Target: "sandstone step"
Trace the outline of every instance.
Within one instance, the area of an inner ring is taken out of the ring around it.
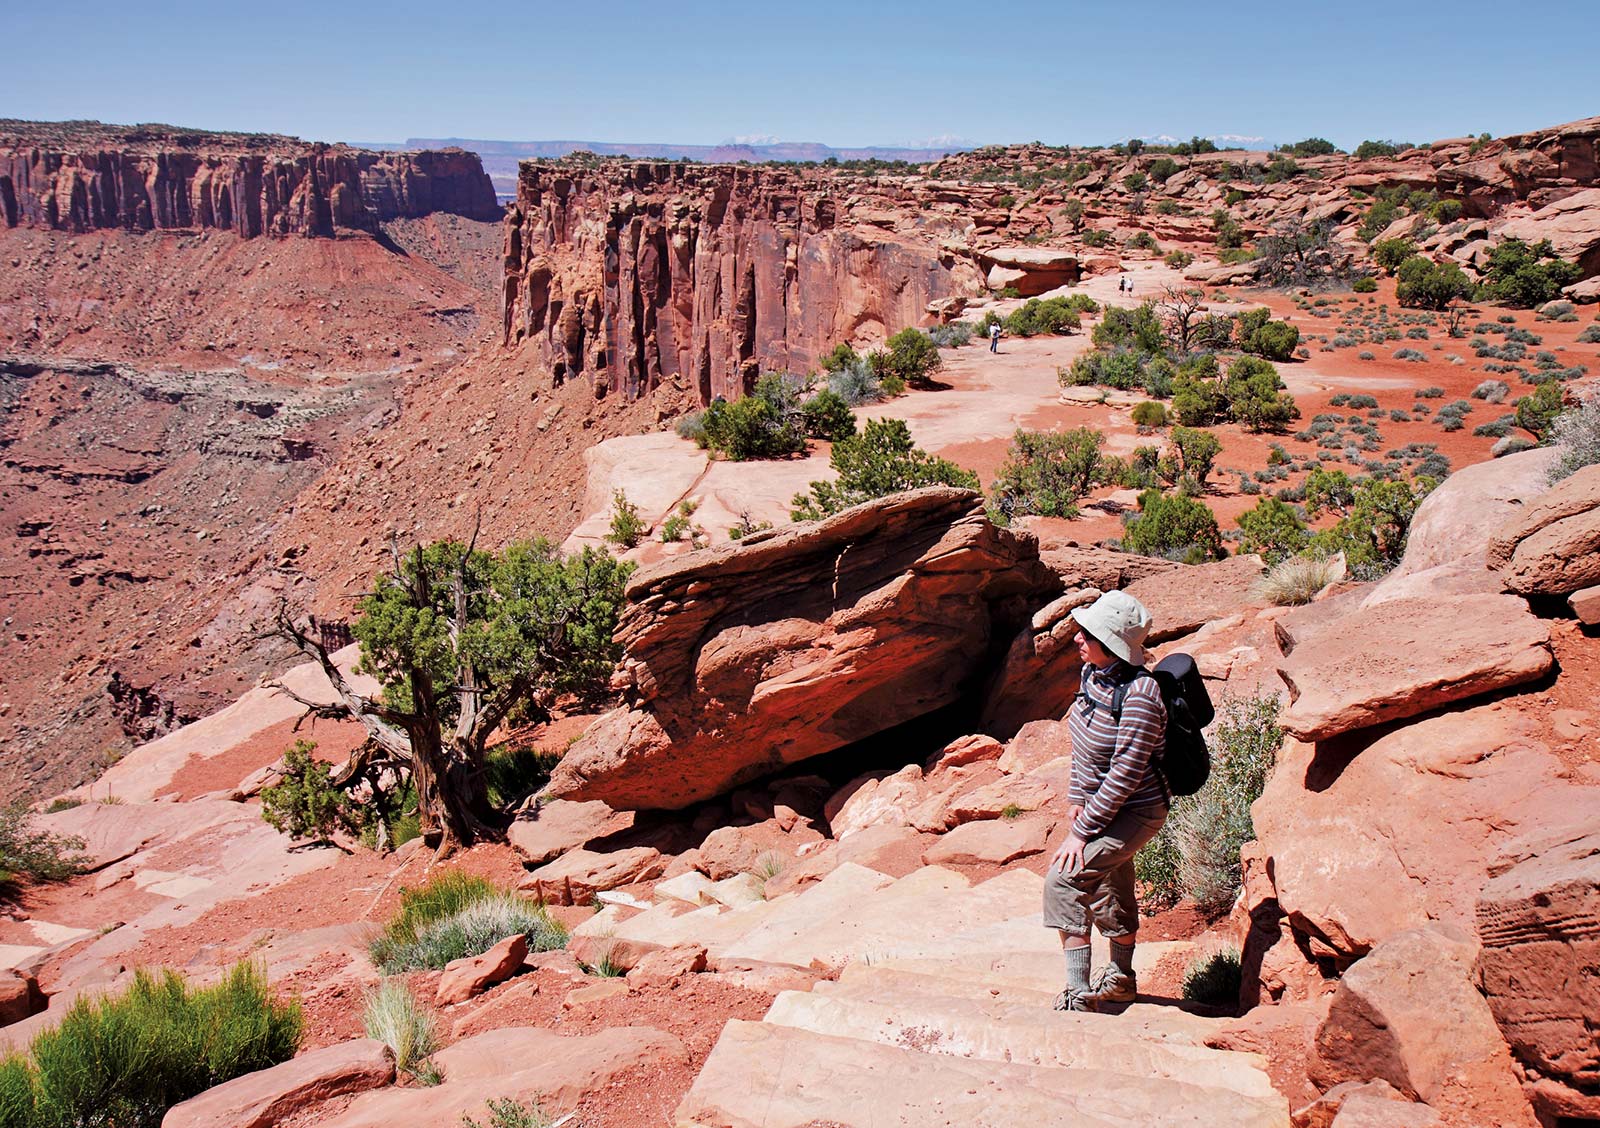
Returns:
[[[1149,1124],[1244,1128],[1286,1128],[1290,1121],[1283,1097],[1261,1098],[1163,1077],[935,1055],[911,1048],[819,1034],[799,1028],[730,1020],[674,1117],[679,1128],[716,1125],[720,1128],[799,1128],[820,1123],[915,1128],[1066,1124],[1087,1128]]]
[[[1047,1001],[1019,1005],[991,999],[920,995],[900,996],[884,982],[877,997],[827,990],[834,985],[820,982],[812,992],[781,992],[763,1020],[768,1023],[894,1046],[911,1046],[927,1053],[990,1061],[1108,1071],[1175,1080],[1227,1090],[1252,1098],[1271,1099],[1275,1094],[1258,1055],[1218,1051],[1183,1039],[1165,1041],[1149,1032],[1163,1021],[1161,1015],[1140,1015],[1123,1022],[1123,1016],[1054,1012]],[[1145,1011],[1174,1010],[1162,1007],[1140,1007]]]
[[[908,938],[996,923],[1038,904],[1042,879],[1024,870],[1010,871],[974,887],[964,875],[936,866],[923,867],[895,881],[877,873],[878,882],[861,875],[876,873],[847,863],[815,886],[802,891],[771,919],[724,950],[723,958],[829,969],[841,968],[851,961],[870,960],[904,945]],[[826,888],[848,870],[857,870],[833,889]]]

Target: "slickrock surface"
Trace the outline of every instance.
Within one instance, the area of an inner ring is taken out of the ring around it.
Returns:
[[[1429,597],[1398,599],[1346,615],[1303,640],[1291,637],[1292,651],[1278,668],[1293,701],[1278,720],[1284,730],[1302,741],[1319,741],[1378,724],[1420,715],[1437,707],[1536,680],[1553,668],[1548,628],[1515,596],[1471,595],[1447,602]]]
[[[859,740],[955,700],[991,645],[1007,600],[1049,591],[1052,580],[1038,562],[1033,540],[990,525],[975,494],[935,487],[856,507],[825,521],[692,556],[634,576],[619,632],[631,706],[599,721],[563,758],[548,789],[554,797],[601,800],[616,808],[673,808],[716,795],[746,780]]]
[[[1522,1069],[1529,1097],[1544,1115],[1586,1118],[1600,1117],[1600,1046],[1595,1042],[1594,1019],[1600,1012],[1600,835],[1590,833],[1565,842],[1548,840],[1528,845],[1525,856],[1485,883],[1477,904],[1477,932],[1482,944],[1477,966],[1486,1000]]]

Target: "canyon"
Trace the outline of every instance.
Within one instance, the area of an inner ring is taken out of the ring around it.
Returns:
[[[1483,353],[1399,304],[1395,279],[1369,269],[1373,240],[1398,236],[1479,278],[1503,238],[1544,239],[1580,273],[1560,314],[1472,302],[1468,333],[1528,334],[1559,368],[1573,403],[1600,385],[1592,300],[1600,296],[1600,117],[1507,137],[1449,139],[1375,158],[996,146],[893,171],[574,157],[524,162],[503,210],[471,152],[393,153],[158,127],[0,122],[0,582],[7,598],[0,641],[0,785],[39,801],[39,826],[86,839],[89,873],[25,890],[0,916],[6,1011],[0,1046],[22,1046],[82,995],[123,989],[134,966],[172,965],[205,982],[247,957],[308,1014],[301,1056],[171,1112],[171,1125],[243,1118],[229,1100],[270,1101],[284,1124],[362,1126],[482,1115],[485,1095],[539,1098],[597,1128],[951,1118],[1284,1124],[1550,1124],[1599,1116],[1593,1036],[1597,650],[1590,608],[1600,483],[1593,466],[1552,487],[1550,449],[1504,454]],[[747,395],[762,373],[810,371],[839,342],[870,352],[897,330],[1019,310],[1028,296],[1082,294],[1100,305],[1080,332],[945,347],[932,385],[859,409],[860,418],[904,421],[922,447],[993,480],[1015,431],[1094,427],[1119,458],[1154,440],[1130,413],[1143,396],[1060,385],[1106,310],[1196,288],[1211,315],[1262,307],[1300,333],[1280,373],[1306,419],[1384,429],[1369,448],[1218,423],[1218,472],[1202,496],[1226,528],[1294,463],[1359,466],[1369,451],[1428,449],[1451,472],[1419,508],[1401,566],[1366,583],[1338,576],[1300,607],[1269,601],[1256,555],[1191,566],[1116,549],[1135,491],[1097,486],[1072,517],[993,522],[978,492],[940,488],[886,497],[819,522],[791,522],[789,498],[832,473],[825,441],[783,460],[731,463],[674,434],[686,413]],[[359,725],[308,721],[266,678],[325,700],[327,681],[268,630],[281,608],[308,615],[355,684],[352,609],[397,546],[452,535],[495,547],[537,535],[633,561],[610,708],[502,734],[556,766],[507,812],[506,836],[437,860],[415,839],[391,853],[341,834],[337,847],[294,843],[262,822],[261,794],[301,736],[335,765],[362,746]],[[1116,1016],[1053,1013],[1061,955],[1035,910],[1071,795],[1064,712],[1079,668],[1069,609],[1124,588],[1156,614],[1155,653],[1190,653],[1219,703],[1273,699],[1283,738],[1239,866],[1243,889],[1212,917],[1182,903],[1146,920],[1139,949],[1142,1000]],[[402,980],[441,1016],[443,1085],[400,1084],[385,1050],[361,1039],[361,996],[382,979],[366,943],[407,887],[441,871],[475,875],[541,899],[572,934],[566,952],[509,948]],[[1218,246],[1218,208],[1251,240],[1322,224],[1335,262],[1373,279],[1371,292],[1255,287],[1260,260]],[[1241,953],[1239,1005],[1180,1002],[1187,966],[1227,946]],[[626,552],[604,539],[619,490],[654,534]],[[1384,191],[1430,194],[1377,231],[1360,231]],[[1452,430],[1428,404],[1453,401],[1483,414]],[[658,534],[686,505],[698,536],[670,542]],[[1360,323],[1382,354],[1337,342]]]

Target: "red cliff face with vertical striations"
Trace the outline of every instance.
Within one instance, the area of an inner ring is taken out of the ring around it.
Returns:
[[[759,371],[803,369],[840,340],[877,335],[926,321],[928,302],[975,286],[982,278],[968,260],[941,248],[940,238],[958,232],[965,219],[925,213],[908,189],[842,181],[808,170],[639,162],[583,167],[527,163],[521,168],[517,200],[507,217],[504,314],[506,344],[532,349],[534,364],[549,368],[556,382],[582,377],[631,400],[669,379],[696,390],[702,402],[742,395]]]
[[[496,219],[501,212],[477,155],[463,151],[378,152],[267,135],[205,133],[162,126],[120,127],[86,123],[37,123],[0,121],[0,216],[6,225],[85,231],[104,227],[136,230],[210,228],[230,230],[247,239],[265,234],[331,236],[339,230],[373,230],[380,221],[446,212],[481,220]]]

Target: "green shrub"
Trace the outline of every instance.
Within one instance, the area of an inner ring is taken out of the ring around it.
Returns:
[[[896,377],[912,385],[928,383],[932,373],[941,368],[942,362],[938,349],[924,332],[915,328],[907,328],[887,339],[887,349],[886,374]]]
[[[85,871],[93,861],[82,852],[86,843],[80,838],[38,830],[33,826],[34,813],[25,800],[15,799],[0,805],[0,892],[8,891],[23,883],[64,881]]]
[[[840,477],[834,482],[812,481],[809,492],[798,494],[792,499],[792,520],[816,520],[875,498],[932,485],[945,485],[974,490],[981,489],[977,476],[948,461],[932,456],[914,445],[904,420],[870,420],[860,433],[833,445],[829,463]]]
[[[838,441],[856,433],[856,418],[846,400],[830,388],[824,388],[801,405],[805,431],[808,437],[828,441]]]
[[[1250,356],[1240,356],[1230,363],[1223,389],[1228,416],[1253,431],[1280,431],[1300,415],[1292,396],[1288,395],[1275,367],[1265,360]]]
[[[1132,421],[1136,426],[1146,428],[1157,428],[1167,425],[1167,413],[1165,408],[1161,403],[1153,401],[1146,401],[1138,404],[1132,409],[1131,417]]]
[[[1166,254],[1163,261],[1168,267],[1177,270],[1182,270],[1192,264],[1195,260],[1193,254],[1183,250],[1173,250]]]
[[[1131,249],[1135,249],[1153,253],[1160,253],[1160,248],[1156,240],[1150,232],[1141,230],[1133,234],[1127,241],[1127,246]]]
[[[1136,307],[1109,307],[1091,335],[1092,342],[1097,349],[1108,349],[1120,346],[1136,348],[1143,352],[1154,354],[1161,353],[1165,348],[1166,340],[1164,327],[1153,303],[1147,301]]]
[[[1182,995],[1185,1000],[1209,1006],[1234,1008],[1238,1006],[1242,984],[1242,968],[1240,952],[1234,948],[1224,948],[1192,960],[1186,967],[1182,982]]]
[[[887,398],[888,390],[865,358],[858,358],[852,363],[830,371],[827,380],[828,389],[841,398],[851,408]],[[902,389],[904,381],[896,381]]]
[[[1123,185],[1131,192],[1143,192],[1148,185],[1148,178],[1143,172],[1133,171],[1123,176]]]
[[[637,507],[629,501],[624,491],[619,488],[614,491],[612,515],[606,540],[625,549],[636,547],[648,531],[648,523],[643,520]]]
[[[1340,152],[1331,141],[1318,137],[1311,137],[1283,147],[1283,151],[1290,152],[1297,156],[1313,156],[1330,155]]]
[[[298,739],[285,753],[276,784],[264,787],[261,792],[262,817],[272,827],[298,841],[329,842],[336,833],[359,834],[366,824],[366,810],[332,782],[330,765],[313,757],[316,744]]]
[[[1083,232],[1081,238],[1084,245],[1093,248],[1107,248],[1113,243],[1113,235],[1108,231],[1091,228]]]
[[[393,1054],[397,1071],[416,1076],[422,1075],[424,1062],[439,1046],[440,1042],[435,1014],[417,999],[405,982],[399,979],[386,979],[375,989],[366,994],[363,1011],[363,1027],[367,1036],[388,1046]]]
[[[1174,426],[1170,436],[1172,453],[1162,460],[1159,471],[1164,480],[1193,492],[1202,492],[1221,448],[1221,442],[1210,432],[1183,426]]]
[[[1359,293],[1374,293],[1377,289],[1377,284],[1374,278],[1368,277],[1361,277],[1354,280],[1351,287],[1354,292]]]
[[[1460,218],[1464,207],[1460,201],[1452,199],[1440,199],[1428,209],[1429,218],[1438,224],[1449,224]]]
[[[1374,264],[1391,276],[1395,274],[1401,264],[1417,253],[1415,241],[1406,237],[1396,237],[1380,240],[1372,244],[1371,252]]]
[[[1405,148],[1410,148],[1410,144],[1399,144],[1389,141],[1365,140],[1353,151],[1352,156],[1356,159],[1363,160],[1394,156],[1398,152]]]
[[[1328,556],[1343,551],[1351,575],[1360,580],[1375,579],[1396,566],[1402,558],[1415,510],[1438,483],[1430,476],[1420,475],[1413,481],[1376,479],[1352,480],[1342,471],[1318,468],[1312,470],[1305,482],[1307,512],[1312,518],[1327,512],[1339,518],[1334,526],[1313,534],[1310,547],[1316,554]]]
[[[1062,432],[1041,432],[1018,429],[1013,435],[1006,458],[991,489],[994,506],[1003,520],[1026,514],[1071,518],[1077,515],[1076,502],[1106,479],[1100,449],[1106,439],[1101,432],[1086,427]]]
[[[1070,299],[1064,296],[1047,299],[1032,298],[1002,321],[1005,332],[1010,335],[1025,337],[1043,334],[1067,334],[1081,327],[1081,320]]]
[[[175,972],[137,971],[126,993],[112,997],[80,997],[62,1017],[58,1027],[36,1035],[27,1053],[0,1062],[0,1124],[30,1128],[158,1128],[168,1108],[227,1080],[289,1060],[299,1045],[304,1023],[298,1004],[276,1002],[262,969],[241,963],[215,986],[192,988]]]
[[[995,205],[1003,209],[1010,209],[1015,207],[1017,203],[1017,199],[1015,195],[1007,193],[999,196],[995,199]]]
[[[1552,382],[1538,385],[1531,394],[1515,401],[1515,423],[1536,437],[1541,443],[1545,441],[1556,418],[1562,413],[1564,405],[1562,392],[1558,384]]]
[[[1291,360],[1300,340],[1299,330],[1288,322],[1269,320],[1254,331],[1243,345],[1245,351],[1276,361],[1281,362]]]
[[[700,446],[725,453],[733,461],[780,458],[805,451],[804,429],[797,420],[788,418],[766,398],[757,393],[732,402],[717,400],[702,414]]]
[[[1578,343],[1593,344],[1600,344],[1600,325],[1590,325],[1583,330],[1577,338]]]
[[[1276,722],[1281,705],[1274,693],[1253,697],[1224,696],[1219,704],[1217,721],[1208,742],[1211,750],[1212,770],[1206,785],[1195,795],[1176,799],[1163,831],[1135,857],[1135,876],[1148,884],[1143,902],[1151,909],[1169,907],[1186,896],[1208,914],[1219,915],[1232,905],[1241,884],[1240,847],[1255,837],[1249,807],[1262,794],[1284,737]]]
[[[865,363],[863,358],[847,343],[840,342],[831,352],[820,358],[819,363],[823,370],[830,374],[861,366]]]
[[[1123,531],[1122,547],[1125,551],[1194,563],[1223,558],[1224,554],[1215,517],[1207,506],[1184,493],[1166,494],[1150,488],[1139,496],[1139,512],[1128,521]]]
[[[1180,166],[1169,157],[1160,157],[1149,166],[1148,173],[1151,179],[1161,184],[1165,184],[1168,179],[1180,170]]]
[[[1491,250],[1483,292],[1486,298],[1517,307],[1531,308],[1556,299],[1562,288],[1578,280],[1583,275],[1580,267],[1557,257],[1549,240],[1531,244],[1510,237]]]
[[[1243,534],[1240,546],[1240,552],[1260,554],[1269,565],[1275,565],[1303,550],[1309,540],[1310,534],[1304,521],[1294,507],[1272,497],[1261,497],[1253,508],[1239,515],[1235,520]]]
[[[675,511],[662,522],[659,537],[661,543],[673,543],[687,540],[693,545],[699,545],[706,537],[705,530],[693,524],[692,517],[699,503],[688,499],[680,501]]]
[[[1391,198],[1379,198],[1369,208],[1357,230],[1357,238],[1369,243],[1390,226],[1399,215],[1399,207]]]

